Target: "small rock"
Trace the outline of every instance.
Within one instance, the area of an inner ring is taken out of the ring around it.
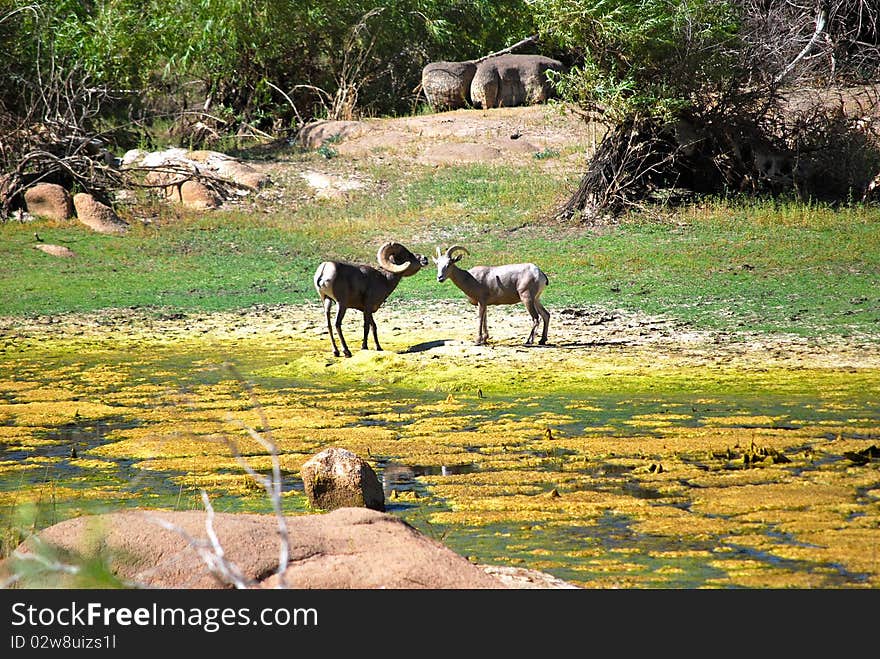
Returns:
[[[70,258],[75,256],[75,253],[67,247],[58,245],[41,243],[33,246],[36,249],[53,256],[59,257]]]

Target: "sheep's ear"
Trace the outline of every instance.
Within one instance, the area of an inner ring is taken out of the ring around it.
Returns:
[[[463,255],[460,255],[456,256],[451,259],[451,262],[456,263],[460,261],[463,257]]]

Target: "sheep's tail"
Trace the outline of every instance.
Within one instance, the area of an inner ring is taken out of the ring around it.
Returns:
[[[549,278],[542,270],[541,274],[542,274],[545,281],[545,286],[550,284],[549,279]]]
[[[314,281],[316,288],[322,288],[325,282],[323,278],[323,273],[326,265],[322,263],[315,277]]]
[[[315,274],[314,280],[314,284],[319,293],[327,285],[332,277],[333,273],[326,273],[331,264],[327,262],[320,263],[320,265]]]

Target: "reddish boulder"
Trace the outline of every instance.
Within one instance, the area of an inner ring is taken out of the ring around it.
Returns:
[[[380,511],[385,510],[383,489],[375,472],[364,460],[352,452],[338,447],[331,447],[315,455],[302,465],[300,474],[310,503],[314,508],[329,510],[344,507],[365,507]]]
[[[88,193],[79,193],[74,196],[73,200],[78,220],[90,228],[100,233],[121,235],[127,232],[129,225],[118,217],[112,208],[100,202]]]
[[[25,190],[24,196],[27,210],[30,214],[57,220],[70,220],[74,214],[74,208],[71,195],[63,186],[51,183],[39,183]]]
[[[291,555],[283,576],[287,587],[319,589],[416,589],[493,589],[510,587],[432,538],[426,536],[395,516],[363,508],[343,508],[327,514],[286,517]],[[230,588],[231,584],[213,574],[190,540],[204,543],[207,539],[204,511],[133,511],[69,519],[44,530],[38,535],[42,546],[51,546],[52,556],[69,563],[101,557],[115,576],[136,587],[195,589]],[[239,571],[242,579],[253,588],[278,586],[279,538],[275,515],[217,513],[212,524],[227,561]],[[0,582],[19,572],[24,576],[16,584],[22,587],[91,587],[68,572],[35,570],[41,564],[21,558],[10,558],[0,562]],[[29,540],[17,548],[23,556],[36,550]]]

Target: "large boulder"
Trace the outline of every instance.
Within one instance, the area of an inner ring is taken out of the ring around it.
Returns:
[[[297,136],[298,144],[306,149],[317,149],[327,143],[358,137],[364,134],[370,130],[370,126],[367,122],[347,120],[317,120],[302,127]]]
[[[492,589],[518,587],[523,581],[502,580],[392,515],[362,508],[345,508],[324,514],[285,517],[290,541],[290,558],[283,576],[287,587],[304,589]],[[42,551],[51,546],[51,556],[71,565],[78,560],[102,559],[114,575],[134,586],[169,589],[209,589],[228,588],[232,585],[214,575],[190,541],[207,542],[205,511],[147,511],[133,510],[70,519],[43,530],[39,535]],[[238,569],[244,581],[253,587],[277,587],[279,551],[278,521],[274,515],[216,513],[212,524],[227,561]],[[17,558],[0,561],[0,582],[14,573],[21,574],[20,587],[89,587],[63,571],[35,574],[39,563]],[[17,550],[24,555],[40,550],[27,540]],[[534,587],[535,578],[530,578],[528,587]]]
[[[385,511],[384,491],[374,470],[361,458],[351,451],[336,447],[331,447],[317,454],[301,465],[300,473],[309,502],[315,509],[332,510],[343,507],[365,507],[380,511]]]
[[[547,71],[563,72],[563,66],[560,61],[540,55],[529,55],[507,54],[482,60],[477,66],[470,87],[470,100],[474,106],[485,108],[510,107],[542,103],[552,97],[553,89],[547,77]]]
[[[39,183],[30,187],[25,191],[24,196],[27,210],[30,214],[57,220],[70,220],[74,214],[74,208],[71,195],[63,186],[52,183]]]
[[[78,220],[95,231],[102,233],[120,235],[126,233],[129,227],[115,212],[112,208],[102,203],[87,193],[79,193],[74,196],[73,201]]]
[[[422,70],[421,83],[423,92],[428,102],[434,110],[438,111],[461,108],[467,106],[470,101],[469,95],[472,81],[477,69],[477,64],[472,61],[453,62],[447,61],[438,61],[427,64]]]

